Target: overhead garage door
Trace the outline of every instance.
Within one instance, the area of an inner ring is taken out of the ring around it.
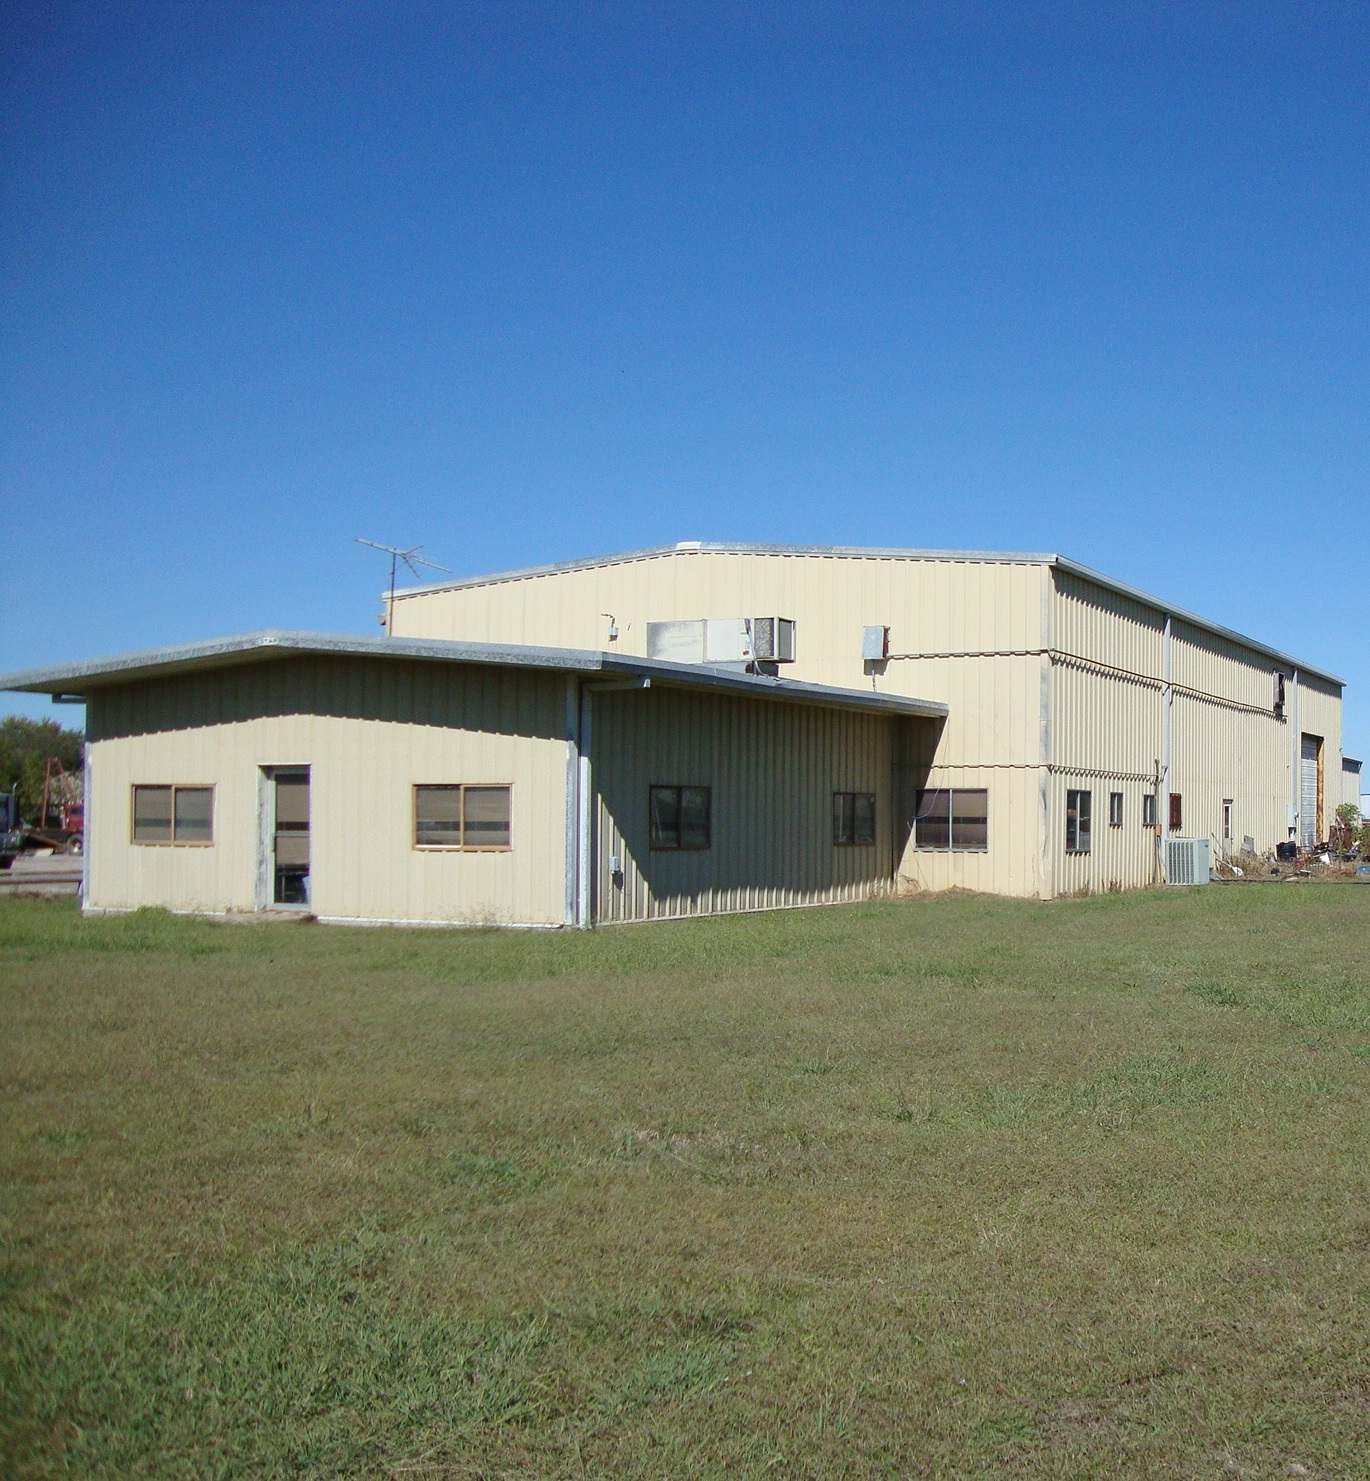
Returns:
[[[1300,841],[1304,847],[1310,847],[1318,841],[1320,822],[1320,763],[1322,738],[1304,733],[1301,738],[1300,803]]]

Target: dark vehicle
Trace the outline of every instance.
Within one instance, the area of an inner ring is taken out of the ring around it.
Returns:
[[[40,823],[26,823],[19,814],[17,793],[0,793],[0,870],[10,869],[16,856],[26,849],[52,849],[55,853],[80,856],[84,848],[84,810],[82,802],[58,801],[59,789],[52,785],[54,781],[67,779],[60,763],[54,759],[48,763],[40,812]]]
[[[27,835],[19,817],[17,797],[12,793],[0,793],[0,869],[10,869],[15,857],[26,841]]]

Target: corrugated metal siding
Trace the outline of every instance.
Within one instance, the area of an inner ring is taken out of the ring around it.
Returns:
[[[1311,679],[1301,673],[1299,677],[1299,704],[1298,727],[1300,732],[1322,737],[1324,778],[1322,813],[1314,830],[1316,839],[1320,841],[1328,839],[1338,800],[1335,778],[1341,767],[1343,755],[1342,706],[1339,698],[1331,686],[1320,680]]]
[[[990,650],[1034,650],[1040,646],[1042,567],[1025,565],[804,556],[693,553],[686,551],[589,571],[563,573],[401,599],[395,605],[396,632],[408,636],[608,648],[606,611],[616,615],[621,635],[616,650],[645,656],[647,621],[730,616],[782,615],[797,622],[797,660],[782,670],[790,678],[864,689],[872,684],[861,659],[861,629],[867,625],[889,625],[894,653],[978,653]],[[953,708],[944,744],[958,765],[999,760],[1004,746],[1024,747],[1036,761],[1038,710],[1022,693],[1019,663],[1011,659],[893,660],[875,682],[880,690],[946,702]]]
[[[1054,610],[1053,715],[1054,779],[1049,836],[1061,892],[1131,886],[1152,880],[1156,855],[1154,835],[1140,827],[1141,798],[1163,755],[1164,689],[1164,620],[1161,614],[1059,571]],[[1210,838],[1215,856],[1222,847],[1222,801],[1233,799],[1233,842],[1250,835],[1262,851],[1287,838],[1289,806],[1295,797],[1293,686],[1283,720],[1273,712],[1275,666],[1271,660],[1204,630],[1176,620],[1171,629],[1171,790],[1183,799],[1182,836]],[[1341,703],[1333,685],[1301,681],[1298,729],[1328,735],[1328,753],[1339,751]],[[1094,791],[1094,848],[1088,856],[1065,854],[1065,791],[1072,786]],[[1107,792],[1124,791],[1124,826],[1119,830],[1107,826]],[[1104,670],[1103,663],[1131,672]]]
[[[929,764],[928,785],[986,786],[990,793],[990,850],[985,854],[904,854],[900,878],[927,889],[963,887],[1018,896],[1145,885],[1155,878],[1156,836],[1141,827],[1141,801],[1162,755],[1163,614],[1069,573],[1042,566],[902,558],[694,552],[686,550],[612,566],[416,596],[396,603],[396,629],[404,635],[607,646],[607,611],[616,614],[623,651],[643,653],[647,620],[779,614],[797,620],[798,662],[786,669],[793,677],[846,686],[869,684],[859,655],[862,625],[888,625],[894,653],[998,655],[894,660],[876,680],[879,689],[944,701],[952,711]],[[1235,839],[1250,833],[1264,849],[1285,837],[1296,772],[1292,709],[1283,723],[1272,717],[1273,661],[1178,620],[1173,631],[1172,785],[1184,797],[1184,832],[1220,840],[1222,800],[1233,798]],[[1324,737],[1326,776],[1341,765],[1340,698],[1333,686],[1301,678],[1299,729]],[[1064,854],[1065,791],[1078,785],[1095,793],[1094,849],[1088,857]],[[1124,826],[1112,831],[1107,824],[1108,792],[1124,792]]]
[[[1046,570],[1041,566],[938,560],[678,552],[603,568],[548,575],[403,599],[396,603],[396,630],[403,635],[607,647],[608,620],[599,614],[612,611],[621,631],[619,651],[646,654],[646,622],[703,617],[781,615],[797,622],[797,661],[782,670],[788,677],[862,689],[873,682],[861,659],[861,629],[868,624],[889,626],[893,653],[1003,655],[893,659],[874,681],[879,690],[947,702],[952,712],[940,736],[932,785],[979,785],[990,789],[992,845],[989,855],[906,856],[900,872],[907,882],[929,888],[959,887],[1010,894],[1038,894],[1044,889],[1039,864],[1042,715],[1040,650]],[[965,780],[976,766],[987,768],[977,781]]]
[[[1343,758],[1341,802],[1355,807],[1359,810],[1361,803],[1361,770],[1357,767],[1350,767]]]
[[[892,735],[896,721],[876,716],[659,689],[593,693],[591,750],[596,798],[594,880],[596,919],[608,922],[672,918],[722,911],[755,910],[857,899],[891,890],[893,871]],[[649,849],[648,802],[651,785],[694,785],[712,789],[712,847],[698,852]],[[877,797],[877,841],[873,847],[835,847],[832,842],[832,793],[837,790],[874,792]],[[622,859],[621,883],[609,875],[613,855]]]
[[[1044,771],[1039,766],[988,768],[938,766],[934,767],[923,785],[940,788],[984,788],[988,794],[988,849],[981,852],[918,849],[911,836],[898,868],[901,887],[932,891],[956,888],[1007,895],[1041,895],[1046,887],[1039,868],[1039,791]]]
[[[259,775],[264,766],[309,765],[312,797],[312,909],[336,918],[560,924],[565,917],[566,683],[564,676],[382,661],[300,659],[141,683],[93,693],[88,710],[93,807],[88,826],[88,904],[123,909],[151,903],[184,910],[249,911],[257,907]],[[412,786],[445,782],[509,783],[513,788],[513,848],[507,853],[420,852],[412,847]],[[216,789],[213,847],[144,847],[130,843],[130,796],[133,783],[211,783]]]

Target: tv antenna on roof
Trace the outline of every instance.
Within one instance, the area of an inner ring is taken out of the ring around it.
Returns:
[[[390,555],[390,576],[389,597],[385,619],[386,635],[391,636],[393,631],[393,614],[396,586],[397,565],[401,560],[415,577],[421,576],[417,566],[422,566],[451,575],[451,570],[418,556],[417,552],[424,547],[419,545],[406,549],[386,546],[355,536],[356,542]]]

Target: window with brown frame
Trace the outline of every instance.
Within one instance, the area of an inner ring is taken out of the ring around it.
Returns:
[[[1183,825],[1182,820],[1183,814],[1181,794],[1171,793],[1169,797],[1169,827],[1171,831],[1180,830]]]
[[[833,793],[833,844],[839,846],[860,846],[873,845],[875,841],[875,794],[847,792]]]
[[[652,850],[708,850],[711,846],[711,791],[708,787],[690,786],[652,786],[649,790],[649,843]]]
[[[511,849],[512,786],[506,785],[473,784],[426,784],[414,786],[414,847],[471,851],[507,851]]]
[[[167,784],[148,785],[135,784],[132,789],[132,841],[136,844],[210,845],[213,841],[213,806],[214,790],[212,786]]]
[[[988,789],[948,788],[922,790],[917,795],[914,822],[915,847],[921,850],[980,852],[988,849]]]

